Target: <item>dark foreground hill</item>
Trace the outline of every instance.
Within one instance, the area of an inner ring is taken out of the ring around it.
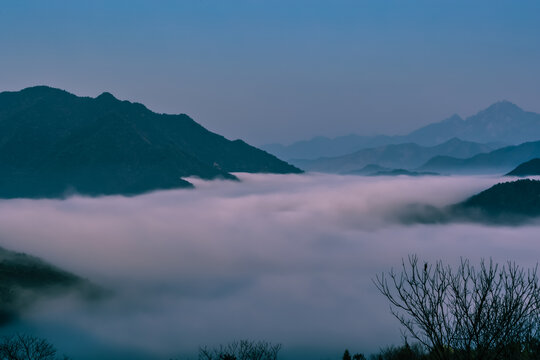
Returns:
[[[540,158],[535,158],[531,160],[526,162],[519,165],[513,170],[507,174],[505,175],[508,176],[513,176],[524,177],[529,176],[540,175]]]
[[[92,285],[87,281],[80,278],[75,275],[55,267],[37,258],[21,253],[12,252],[0,247],[0,326],[12,320],[22,311],[40,299],[75,292],[86,297],[92,297],[99,296],[100,290]]]
[[[517,180],[519,181],[499,183],[455,206],[454,210],[458,212],[464,210],[471,212],[478,212],[478,215],[483,215],[496,218],[503,216],[518,217],[522,216],[527,217],[535,217],[540,215],[540,181],[527,179]]]
[[[398,220],[406,224],[423,223],[476,222],[498,225],[517,225],[525,223],[540,217],[540,181],[527,179],[510,182],[505,182],[497,184],[459,203],[441,208],[429,205],[419,204],[411,204],[395,213]]]
[[[141,104],[118,100],[109,93],[104,93],[96,98],[78,97],[65,91],[43,86],[39,86],[15,92],[0,92],[0,198],[29,197],[60,197],[71,191],[89,195],[116,194],[132,195],[154,190],[192,186],[183,177],[194,176],[206,179],[224,178],[235,179],[231,172],[297,173],[302,171],[240,140],[231,141],[207,130],[186,115],[170,115],[153,113]]]

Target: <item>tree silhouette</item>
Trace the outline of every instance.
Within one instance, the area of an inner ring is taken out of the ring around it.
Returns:
[[[268,342],[262,341],[257,342],[248,340],[242,340],[212,348],[204,347],[199,347],[199,360],[277,360],[277,355],[281,348],[281,344],[274,345]]]
[[[392,270],[387,274],[378,275],[374,282],[381,293],[390,301],[392,314],[399,320],[409,334],[427,348],[434,359],[506,359],[511,348],[520,353],[531,344],[538,334],[540,301],[537,271],[537,267],[525,270],[510,262],[502,266],[482,260],[478,269],[471,265],[469,261],[462,259],[456,270],[444,265],[439,261],[434,264],[419,264],[417,256],[413,255],[408,257],[408,262],[402,261],[402,271],[398,274]]]
[[[3,340],[0,344],[0,360],[55,360],[57,351],[52,344],[43,339],[28,335],[22,334],[18,334],[13,336],[3,338]]]

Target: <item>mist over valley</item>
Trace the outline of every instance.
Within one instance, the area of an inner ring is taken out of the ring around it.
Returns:
[[[460,202],[503,179],[496,177],[369,177],[316,174],[278,175],[236,173],[240,181],[208,181],[191,178],[197,189],[160,191],[134,197],[112,196],[94,198],[75,196],[62,200],[41,200],[19,199],[0,201],[0,237],[4,247],[38,256],[109,290],[111,296],[89,303],[68,297],[53,298],[39,303],[2,331],[31,331],[46,337],[71,356],[81,359],[133,356],[155,359],[177,356],[195,356],[199,345],[224,343],[242,338],[261,339],[283,344],[282,358],[334,357],[352,344],[361,352],[371,353],[388,344],[400,342],[400,332],[372,281],[375,275],[399,264],[402,258],[413,252],[429,262],[439,259],[454,264],[464,255],[474,262],[490,257],[497,261],[512,259],[531,266],[536,262],[536,222],[518,226],[496,226],[460,221],[441,224],[404,223],[400,215],[412,204],[423,204],[439,208]]]

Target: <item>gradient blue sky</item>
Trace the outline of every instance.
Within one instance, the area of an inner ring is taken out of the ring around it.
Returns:
[[[99,0],[90,1],[56,0],[39,1],[3,0],[0,9],[0,91],[15,90],[38,84],[44,84],[65,89],[78,95],[95,96],[107,90],[119,98],[143,103],[156,112],[186,113],[205,126],[230,138],[242,138],[256,145],[272,142],[289,142],[318,135],[334,136],[355,133],[368,135],[378,133],[401,134],[456,113],[468,116],[498,100],[507,99],[528,110],[540,112],[540,1],[447,1],[257,0],[129,1]]]

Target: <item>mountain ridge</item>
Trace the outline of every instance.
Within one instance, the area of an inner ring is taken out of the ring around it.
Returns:
[[[323,158],[312,160],[297,160],[295,159],[289,160],[294,164],[306,170],[312,171],[336,173],[346,173],[357,172],[364,167],[370,164],[374,164],[386,168],[395,168],[414,169],[419,167],[433,157],[439,155],[451,154],[465,157],[493,150],[493,148],[487,145],[464,141],[456,138],[453,138],[439,145],[428,147],[421,146],[415,143],[393,144],[373,148],[363,149],[353,153],[344,156]]]
[[[514,169],[504,176],[513,176],[522,177],[540,175],[540,158],[534,158],[526,162],[520,164]]]
[[[57,267],[39,258],[23,253],[8,250],[0,246],[0,327],[12,321],[23,312],[39,301],[44,299],[72,294],[87,300],[98,299],[106,294],[105,290],[72,273]]]
[[[487,153],[483,153],[467,158],[459,158],[447,156],[436,156],[417,169],[423,171],[433,171],[443,173],[477,173],[481,174],[486,173],[506,173],[522,163],[530,160],[536,157],[540,157],[540,141],[528,142],[518,145],[509,146],[494,150]]]
[[[459,216],[473,220],[482,220],[500,224],[511,223],[518,224],[534,218],[540,216],[540,202],[537,201],[540,196],[540,180],[522,179],[517,181],[503,182],[499,183],[473,196],[458,204],[452,206],[451,209]]]
[[[422,146],[435,146],[455,137],[462,140],[487,144],[494,144],[500,147],[508,145],[514,145],[529,141],[540,140],[540,114],[526,111],[509,101],[501,100],[476,113],[464,119],[455,114],[441,121],[425,125],[405,135],[398,135],[390,136],[386,135],[364,136],[351,134],[334,138],[316,137],[311,140],[299,141],[286,146],[278,144],[268,144],[260,147],[286,160],[295,159],[314,159],[322,157],[332,157],[345,155],[362,149],[393,144],[412,142]]]
[[[209,131],[185,114],[172,115],[155,113],[141,104],[116,99],[112,94],[105,92],[95,98],[79,97],[64,90],[43,86],[37,86],[14,92],[0,92],[0,185],[0,197],[62,197],[67,192],[73,191],[92,196],[113,194],[134,195],[153,190],[192,187],[183,177],[196,176],[206,179],[224,178],[237,179],[231,172],[255,172],[298,173],[302,170],[280,160],[274,156],[238,140],[231,141],[220,135]]]

